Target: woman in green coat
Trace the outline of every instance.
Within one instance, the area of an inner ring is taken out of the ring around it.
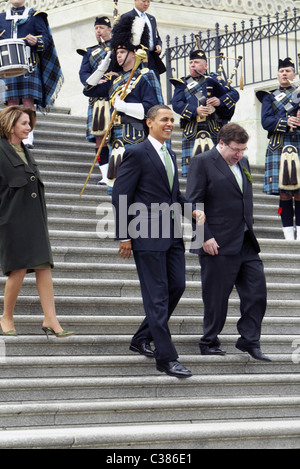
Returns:
[[[47,334],[52,333],[59,337],[65,337],[74,333],[62,330],[56,315],[51,270],[53,262],[48,232],[46,206],[44,196],[44,186],[36,163],[29,151],[22,142],[33,128],[35,123],[34,111],[18,106],[10,106],[0,112],[0,255],[0,261],[3,273],[8,276],[5,287],[4,296],[4,309],[1,324],[3,335],[17,335],[14,325],[13,312],[26,273],[35,271],[37,288],[44,314],[43,331]]]

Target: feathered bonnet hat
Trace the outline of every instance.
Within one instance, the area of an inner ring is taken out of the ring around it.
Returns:
[[[110,44],[111,49],[115,51],[120,48],[125,49],[129,51],[135,51],[140,48],[149,48],[149,29],[146,24],[144,19],[138,16],[133,18],[129,16],[122,16],[113,28],[112,32],[112,36]]]

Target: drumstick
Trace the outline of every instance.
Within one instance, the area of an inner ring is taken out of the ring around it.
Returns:
[[[33,37],[39,38],[37,37],[42,37],[42,35],[37,35]],[[24,37],[22,38],[17,38],[23,40],[26,38]],[[2,32],[0,35],[1,37]],[[3,33],[5,31],[4,29]]]
[[[2,35],[5,31],[5,28],[0,34],[0,38]]]

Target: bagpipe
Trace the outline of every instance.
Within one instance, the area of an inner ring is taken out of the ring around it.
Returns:
[[[113,19],[113,25],[115,25],[118,21],[119,20],[121,15],[120,14],[118,8],[118,0],[113,0],[114,2]]]
[[[220,52],[218,56],[211,57],[207,57],[207,60],[211,60],[213,59],[218,60],[218,65],[217,72],[207,76],[208,82],[214,84],[215,80],[222,86],[219,88],[219,92],[223,94],[227,92],[231,87],[234,78],[237,74],[238,69],[241,64],[242,68],[242,62],[243,56],[238,56],[238,58],[229,57]],[[223,60],[235,60],[235,65],[229,77],[227,77],[226,73],[223,66]],[[200,36],[196,34],[195,37],[196,42],[196,46],[199,50],[201,48],[200,43]],[[243,90],[243,73],[241,70],[240,85],[240,89]]]

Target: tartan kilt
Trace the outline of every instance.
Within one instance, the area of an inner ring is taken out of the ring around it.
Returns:
[[[189,164],[197,134],[200,130],[204,130],[208,131],[207,125],[205,123],[203,124],[198,124],[197,131],[194,137],[187,139],[185,135],[183,133],[182,140],[182,177],[187,177],[188,170]],[[212,141],[213,141],[214,145],[217,145],[217,135],[215,135],[211,132],[209,132]]]
[[[279,189],[279,176],[280,160],[283,147],[287,145],[291,145],[295,146],[298,150],[298,155],[300,158],[300,132],[295,131],[284,134],[284,138],[283,145],[281,145],[272,150],[270,143],[267,149],[265,159],[265,164],[264,183],[263,192],[269,195],[277,195],[281,192],[290,192],[285,190]],[[300,188],[292,191],[294,193],[300,193]]]
[[[95,135],[91,134],[92,120],[93,110],[93,106],[89,104],[88,107],[87,117],[86,130],[86,139],[91,142],[96,142]]]
[[[9,78],[4,79],[6,87],[5,96],[5,100],[13,99],[32,98],[36,104],[41,104],[43,101],[43,95],[41,78],[40,73],[40,69],[41,68],[37,67],[32,74],[28,72],[23,75],[15,77]]]

